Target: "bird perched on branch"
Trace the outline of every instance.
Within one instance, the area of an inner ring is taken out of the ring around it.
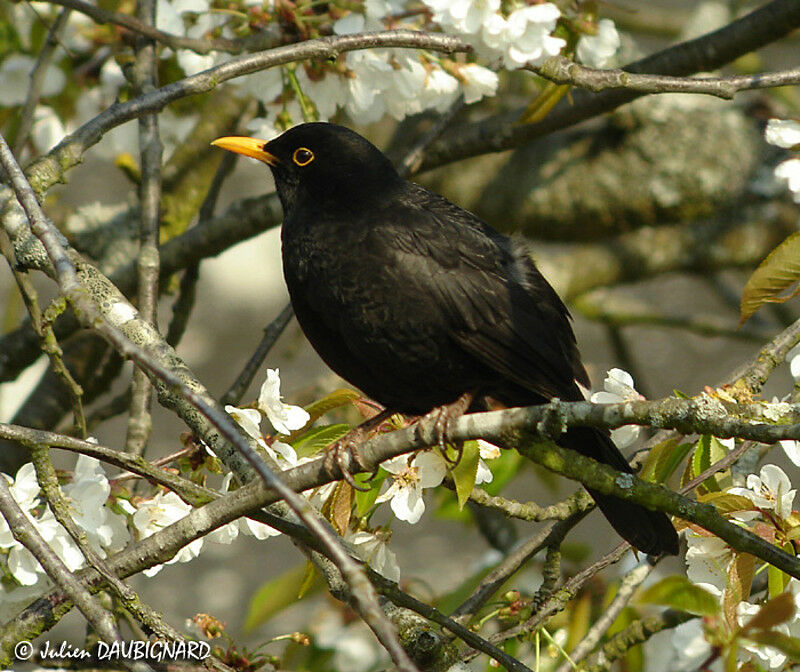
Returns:
[[[385,155],[356,132],[330,123],[308,123],[293,128],[271,141],[232,137],[220,138],[212,144],[262,161],[270,165],[284,213],[282,244],[284,273],[295,314],[311,344],[334,371],[377,401],[396,412],[419,415],[466,398],[490,398],[510,407],[542,404],[551,399],[584,400],[579,385],[590,383],[579,355],[567,308],[539,272],[522,244],[497,232],[477,217],[427,189],[402,178]],[[667,515],[589,490],[598,505],[618,533],[638,549],[650,554],[678,553],[678,537]],[[626,473],[632,470],[605,431],[575,426],[560,437],[559,443]]]

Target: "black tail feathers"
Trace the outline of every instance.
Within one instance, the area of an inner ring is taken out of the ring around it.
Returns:
[[[614,529],[635,548],[648,554],[657,555],[664,553],[674,555],[679,553],[679,541],[675,529],[667,515],[662,512],[652,511],[640,505],[596,492],[586,488]],[[630,465],[611,440],[608,434],[600,430],[592,428],[571,428],[559,442],[568,447],[621,471],[632,473]]]

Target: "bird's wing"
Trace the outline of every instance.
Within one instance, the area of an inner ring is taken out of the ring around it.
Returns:
[[[574,381],[588,385],[588,379],[581,363],[567,308],[537,269],[521,245],[497,233],[475,216],[431,192],[416,186],[406,206],[418,212],[402,215],[415,226],[396,226],[392,242],[405,281],[416,285],[415,290],[428,297],[444,315],[455,342],[477,360],[498,373],[501,380],[508,380],[543,397],[582,398]]]

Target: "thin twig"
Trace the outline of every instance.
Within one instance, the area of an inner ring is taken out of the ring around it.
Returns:
[[[139,311],[144,319],[157,328],[160,214],[161,208],[161,166],[162,148],[157,114],[146,114],[139,117],[138,122],[141,177],[139,188],[140,209],[139,250],[137,258],[138,283],[137,294]],[[127,425],[126,446],[127,451],[138,456],[143,454],[152,429],[152,419],[150,411],[152,400],[152,385],[145,372],[137,368],[133,374],[131,385],[130,412]],[[133,70],[133,87],[138,96],[157,89],[157,64],[158,56],[153,42],[141,38],[137,42],[135,63]],[[139,20],[145,25],[154,26],[156,19],[156,0],[139,0],[136,9]]]
[[[502,585],[542,549],[560,544],[568,532],[583,519],[590,509],[579,509],[567,519],[552,524],[546,529],[521,544],[480,581],[470,596],[459,605],[451,614],[451,618],[463,624],[467,623],[483,604],[494,595]],[[590,498],[585,492],[581,491],[571,498],[576,502]]]
[[[39,53],[33,70],[30,77],[30,82],[24,104],[19,114],[19,125],[13,146],[13,150],[16,155],[21,155],[30,135],[35,117],[35,110],[40,100],[41,90],[55,51],[59,44],[59,38],[69,20],[71,9],[63,9],[59,14],[49,30],[43,46]]]
[[[291,303],[287,303],[276,318],[264,329],[264,334],[257,348],[230,388],[226,391],[221,400],[222,405],[235,405],[239,402],[255,376],[261,368],[265,359],[279,337],[283,332],[294,314]]]
[[[650,574],[656,565],[645,560],[635,567],[622,578],[616,594],[613,599],[600,616],[592,625],[581,640],[570,653],[570,661],[566,661],[557,668],[556,672],[569,672],[574,668],[574,664],[579,663],[588,656],[598,643],[607,630],[611,627],[621,612],[627,605],[637,589]]]
[[[643,94],[668,93],[689,93],[710,95],[729,100],[734,98],[735,94],[742,91],[800,84],[800,68],[755,74],[724,77],[682,77],[653,74],[640,74],[621,69],[597,69],[579,64],[563,56],[554,56],[549,58],[541,66],[526,66],[529,70],[557,84],[567,84],[597,92],[610,89],[622,89]]]

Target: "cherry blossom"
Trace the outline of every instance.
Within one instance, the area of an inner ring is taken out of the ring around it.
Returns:
[[[776,119],[774,118],[769,120],[765,129],[765,138],[768,143],[787,149],[800,145],[800,122],[789,119]]]
[[[602,68],[608,63],[620,47],[621,41],[614,22],[609,19],[600,19],[597,24],[597,33],[592,35],[582,35],[577,42],[576,54],[579,61],[587,66],[595,68]]]
[[[618,403],[629,401],[641,400],[645,398],[635,390],[633,377],[627,372],[618,368],[612,368],[608,372],[604,382],[604,391],[597,392],[591,395],[590,400],[594,403]],[[626,425],[611,431],[611,437],[615,444],[621,449],[627,448],[637,440],[640,432],[640,427],[635,425]]]
[[[495,459],[501,456],[501,448],[482,439],[478,439],[479,455],[475,484],[490,483],[493,479],[493,475],[485,460],[490,459]]]
[[[389,549],[385,538],[372,532],[363,531],[353,532],[348,530],[343,538],[350,543],[358,556],[374,570],[383,576],[398,583],[400,576],[400,570],[394,552]]]
[[[239,532],[253,536],[257,539],[262,540],[271,537],[281,535],[279,531],[263,523],[246,518],[241,518],[219,528],[208,535],[207,538],[212,542],[226,545],[232,543],[238,536]],[[223,479],[221,490],[226,493],[230,491],[230,487],[233,477],[233,473],[228,473]]]
[[[140,538],[146,538],[188,515],[193,508],[181,500],[177,493],[171,492],[158,492],[154,497],[140,504],[132,518],[133,526]],[[193,541],[182,549],[170,560],[165,564],[171,564],[179,562],[187,562],[198,556],[203,546],[204,539],[200,538]],[[143,571],[145,575],[149,577],[155,576],[162,569],[163,565],[157,565]]]
[[[791,481],[782,469],[776,465],[768,464],[761,468],[759,475],[751,474],[747,477],[746,488],[736,487],[728,489],[730,493],[747,497],[761,510],[774,510],[779,518],[786,519],[791,513],[796,490],[791,488]]]
[[[283,434],[290,434],[293,430],[302,429],[311,417],[303,408],[283,403],[280,394],[280,378],[278,369],[267,369],[267,377],[260,390],[258,401],[258,408],[263,411],[276,431]]]
[[[418,522],[424,512],[423,489],[439,486],[443,480],[446,473],[446,464],[443,457],[437,452],[429,450],[420,452],[410,459],[408,455],[401,455],[384,462],[380,465],[393,476],[389,489],[376,499],[376,504],[388,501],[396,517],[412,524]]]
[[[36,61],[33,57],[21,54],[11,53],[0,63],[0,106],[9,106],[22,105],[26,99],[31,73],[35,67]],[[58,94],[65,87],[66,77],[59,68],[51,64],[46,68],[40,95],[45,98]]]

